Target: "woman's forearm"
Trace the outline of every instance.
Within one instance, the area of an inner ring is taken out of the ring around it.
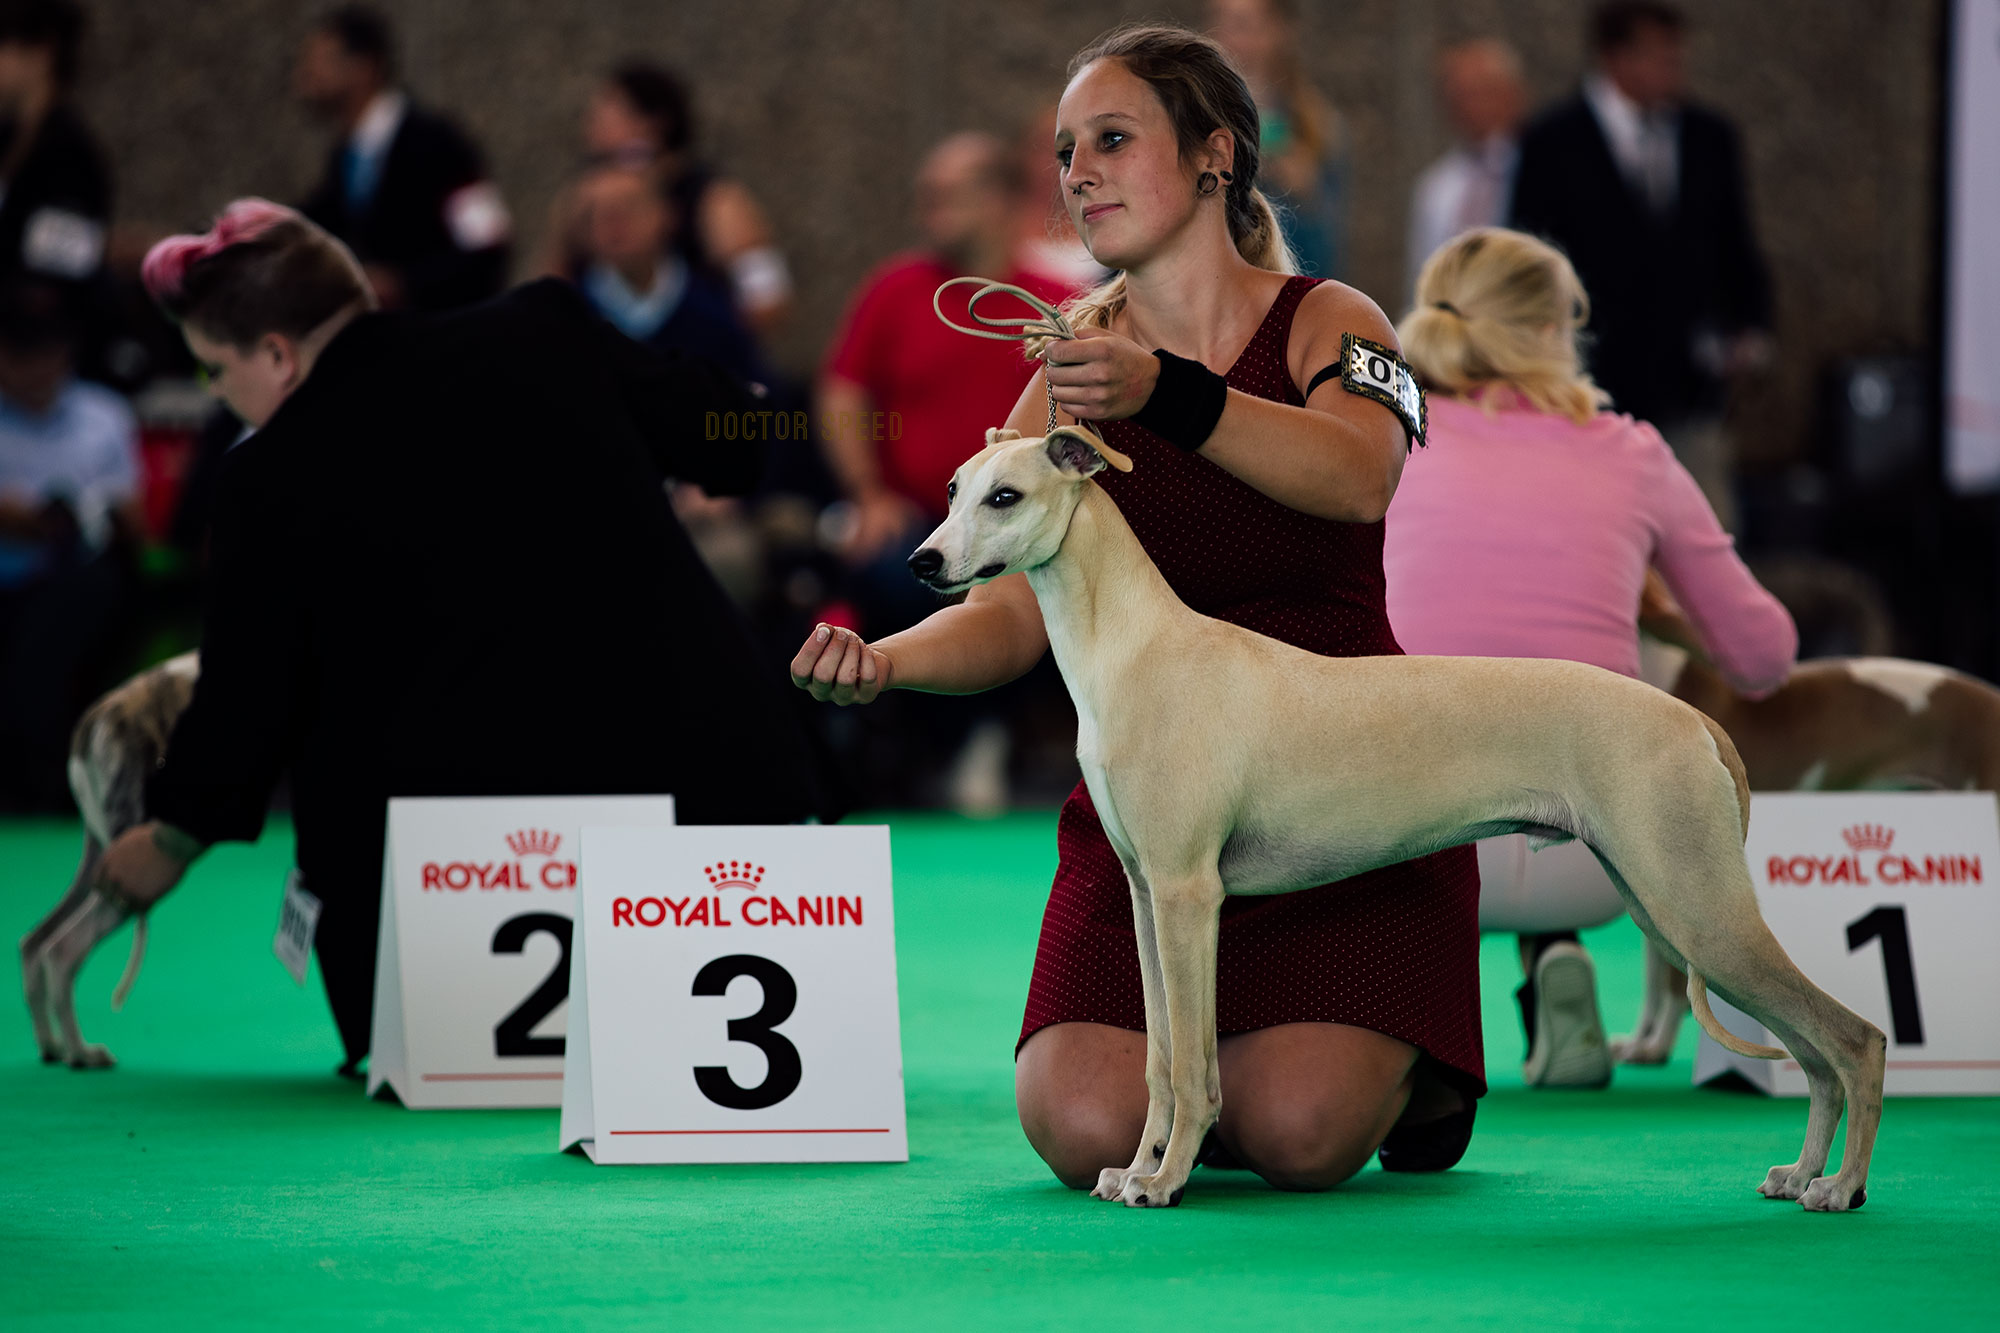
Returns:
[[[1037,663],[1047,648],[1047,635],[1031,599],[1026,609],[1009,600],[978,599],[943,608],[909,629],[875,642],[874,648],[890,662],[889,688],[944,694],[970,694],[998,687],[1023,675]]]
[[[1364,425],[1320,411],[1286,405],[1232,389],[1215,429],[1199,453],[1248,485],[1284,505],[1316,517],[1352,522],[1377,522],[1384,516],[1399,480],[1406,453],[1400,425],[1384,410],[1381,422]]]

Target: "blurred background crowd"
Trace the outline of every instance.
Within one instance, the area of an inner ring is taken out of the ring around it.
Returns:
[[[1003,278],[1057,301],[1104,276],[1067,228],[1050,143],[1067,53],[1118,19],[1163,15],[1209,30],[1235,58],[1261,108],[1265,179],[1305,270],[1354,284],[1399,318],[1425,255],[1470,226],[1512,224],[1566,250],[1592,298],[1591,369],[1618,406],[1658,425],[1802,633],[1801,655],[1896,653],[1997,674],[1992,501],[1950,492],[1939,463],[1936,388],[1942,0],[1852,5],[1428,1],[1378,8],[1257,0],[1145,5],[757,1],[733,6],[420,0],[325,9],[240,0],[124,6],[101,0],[0,0],[0,809],[67,809],[62,757],[77,712],[109,683],[198,639],[207,498],[216,463],[243,430],[203,393],[192,362],[136,284],[145,247],[246,193],[296,204],[355,249],[384,306],[447,309],[539,275],[563,277],[630,338],[714,357],[815,428],[715,446],[767,450],[764,489],[744,502],[683,489],[676,502],[699,547],[781,661],[818,619],[889,634],[935,607],[902,560],[942,514],[949,472],[1011,408],[1029,372],[1016,347],[953,335],[930,312],[937,283],[961,273]],[[864,804],[941,805],[977,812],[1058,801],[1073,783],[1073,718],[1049,667],[976,700],[895,694],[874,709],[819,712]]]

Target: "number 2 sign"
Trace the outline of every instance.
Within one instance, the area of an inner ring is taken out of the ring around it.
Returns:
[[[1755,794],[1746,853],[1765,920],[1799,968],[1837,999],[1881,1028],[1888,1037],[1885,1089],[1890,1094],[2000,1094],[2000,974],[1990,961],[2000,940],[2000,827],[1993,793],[1857,793]],[[1754,1061],[1731,1055],[1703,1035],[1696,1059],[1696,1083],[1730,1071],[1777,1095],[1805,1095],[1807,1082],[1795,1061]],[[1773,1041],[1759,1023],[1717,999],[1716,1016],[1734,1033],[1761,1044]]]
[[[888,830],[882,826],[592,827],[583,832],[584,885],[573,952],[570,1013],[559,1147],[580,1149],[598,1163],[907,1161]]]
[[[573,925],[579,882],[579,830],[587,823],[672,825],[672,797],[395,798],[389,808],[368,1087],[371,1094],[388,1085],[408,1107],[549,1107],[560,1103]]]

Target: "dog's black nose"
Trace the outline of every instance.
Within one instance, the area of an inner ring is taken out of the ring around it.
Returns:
[[[935,549],[926,547],[918,550],[909,557],[907,563],[912,572],[918,579],[928,583],[938,575],[942,568],[944,561],[942,554]]]

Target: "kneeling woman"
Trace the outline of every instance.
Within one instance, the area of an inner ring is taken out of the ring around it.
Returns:
[[[354,256],[301,215],[258,199],[232,203],[209,233],[162,241],[143,267],[149,291],[180,327],[215,391],[255,431],[226,457],[216,507],[200,682],[148,791],[149,822],[116,841],[103,863],[111,891],[140,907],[157,900],[207,844],[256,838],[280,774],[291,774],[299,867],[323,905],[315,947],[350,1067],[368,1048],[386,801],[393,795],[673,793],[682,823],[788,822],[822,811],[809,754],[776,672],[759,661],[748,632],[677,524],[663,486],[673,476],[726,495],[749,489],[758,469],[751,447],[706,442],[704,413],[755,409],[750,392],[704,362],[661,358],[600,322],[564,283],[536,282],[486,304],[447,314],[376,313]]]
[[[1135,462],[1134,471],[1098,476],[1177,595],[1196,610],[1330,657],[1399,653],[1382,601],[1382,517],[1405,461],[1406,428],[1391,409],[1342,386],[1343,333],[1392,345],[1394,330],[1367,297],[1340,284],[1296,276],[1258,179],[1258,114],[1244,83],[1210,40],[1185,30],[1155,27],[1116,31],[1078,54],[1059,108],[1057,148],[1066,203],[1095,259],[1120,275],[1070,307],[1078,339],[1053,343],[1007,424],[1029,436],[1044,433],[1044,380],[1071,421],[1083,421]],[[1230,898],[1221,913],[1217,1000],[1222,1111],[1205,1161],[1247,1165],[1281,1188],[1324,1189],[1350,1176],[1378,1151],[1389,1168],[1442,1169],[1464,1152],[1484,1080],[1477,990],[1476,871],[1471,849],[1458,848],[1326,886],[1269,898]],[[1083,1189],[1132,1159],[1146,1116],[1144,1012],[1129,884],[1085,788],[1078,786],[1058,822],[1059,867],[1047,910],[1017,1055],[1017,1103],[1027,1137],[1060,1179]],[[1024,575],[976,587],[965,601],[874,645],[822,627],[794,659],[793,680],[821,698],[864,703],[885,687],[968,694],[1020,676],[1048,649],[1047,631]],[[1367,764],[1368,756],[1327,755],[1326,763]]]

